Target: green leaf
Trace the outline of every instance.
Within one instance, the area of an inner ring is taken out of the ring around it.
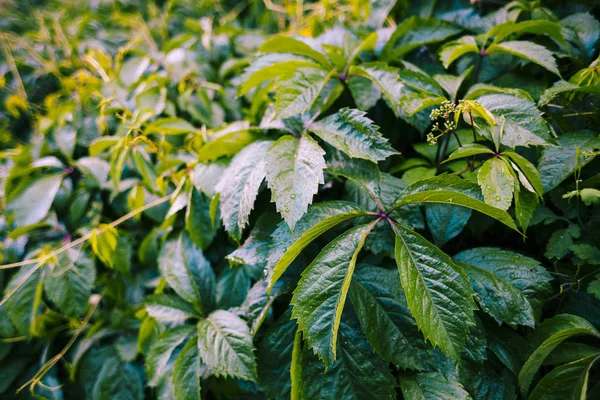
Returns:
[[[45,271],[41,270],[37,264],[23,267],[16,273],[12,276],[6,287],[4,301],[6,305],[6,310],[10,321],[20,334],[29,337],[33,331],[36,321],[39,316],[43,289],[43,282]]]
[[[524,157],[514,152],[506,151],[501,154],[509,157],[518,167],[520,171],[539,196],[542,196],[543,192],[543,188],[539,173],[535,166]],[[520,179],[522,177],[519,175]]]
[[[390,145],[378,130],[379,128],[370,119],[365,116],[367,113],[356,109],[343,108],[336,113],[325,118],[310,125],[308,129],[325,141],[351,157],[365,159],[376,163],[392,155],[397,153]]]
[[[293,231],[298,220],[306,213],[308,205],[312,203],[312,199],[318,190],[318,185],[324,183],[323,169],[327,168],[323,156],[325,152],[308,134],[304,134],[299,138],[289,135],[282,136],[268,150],[265,161],[266,169],[266,177],[278,210]]]
[[[222,176],[215,190],[220,193],[220,205],[221,215],[225,228],[235,240],[239,241],[252,209],[261,183],[265,177],[265,159],[268,148],[272,145],[272,141],[259,141],[249,145],[236,155]]]
[[[235,377],[256,382],[257,378],[256,362],[253,350],[252,338],[248,327],[244,321],[230,311],[217,310],[198,323],[198,347],[201,358],[216,376]]]
[[[135,83],[140,79],[142,75],[150,65],[150,57],[143,57],[135,56],[129,58],[121,64],[119,72],[119,78],[124,85],[129,86]]]
[[[588,386],[588,376],[593,365],[600,357],[600,352],[575,361],[560,366],[554,369],[542,378],[530,395],[528,399],[535,400],[560,400],[569,398],[572,399],[582,399],[586,398]]]
[[[524,397],[526,395],[537,371],[546,357],[559,345],[565,340],[578,335],[590,335],[599,338],[600,334],[591,324],[582,318],[567,314],[561,314],[543,322],[535,333],[535,337],[533,343],[541,343],[529,357],[519,373],[519,386]]]
[[[503,210],[507,210],[511,206],[513,195],[515,182],[509,167],[506,162],[502,159],[495,157],[486,161],[479,170],[477,176],[478,183],[482,190],[484,197],[486,203]]]
[[[194,331],[193,326],[186,325],[169,329],[162,333],[152,345],[146,358],[145,364],[150,386],[157,386],[164,375],[166,371],[167,365],[175,350],[187,339],[192,335]]]
[[[283,274],[287,268],[296,258],[302,251],[307,246],[320,235],[341,223],[360,216],[367,216],[366,212],[361,210],[357,205],[347,202],[328,202],[315,205],[310,208],[304,218],[299,221],[295,231],[295,237],[290,235],[289,228],[285,226],[286,231],[279,228],[273,233],[274,243],[283,245],[280,250],[268,258],[276,262],[267,290],[271,291],[276,282]]]
[[[257,347],[258,376],[260,385],[264,390],[267,397],[271,399],[282,398],[290,398],[290,394],[292,389],[291,372],[293,355],[292,352],[296,349],[294,343],[297,330],[297,324],[295,320],[291,319],[291,307],[278,318],[273,325],[269,327],[262,339],[258,342]]]
[[[299,68],[292,77],[286,80],[281,82],[277,91],[274,106],[277,117],[281,119],[289,118],[309,111],[317,101],[333,74],[322,69],[310,68]]]
[[[204,256],[201,250],[195,246],[187,234],[183,233],[173,239],[169,239],[164,243],[159,255],[159,266],[161,273],[171,288],[183,299],[188,302],[193,304],[196,310],[200,313],[204,315],[208,314],[214,307],[215,303],[215,277],[211,266]]]
[[[374,107],[381,97],[381,92],[375,84],[370,80],[364,77],[358,76],[350,76],[346,82],[358,109],[366,111]]]
[[[324,54],[314,49],[303,41],[287,36],[274,36],[267,40],[260,46],[259,51],[265,53],[271,52],[282,53],[289,53],[308,57],[320,63],[324,67],[331,68],[331,64]]]
[[[592,95],[596,97],[600,97],[600,87],[596,86],[582,86],[560,80],[560,81],[555,82],[553,86],[545,90],[538,100],[538,106],[544,106],[549,104],[553,99],[562,94],[569,93],[579,93]]]
[[[462,30],[456,26],[446,21],[432,18],[421,18],[414,16],[401,22],[396,29],[389,40],[384,50],[384,55],[389,59],[396,59],[420,47],[444,41]]]
[[[427,225],[436,245],[441,247],[447,242],[460,234],[466,225],[472,214],[471,209],[458,206],[439,204],[427,204],[425,209]]]
[[[465,36],[455,41],[447,43],[441,50],[439,54],[440,58],[445,69],[448,69],[451,64],[456,60],[466,54],[473,53],[479,54],[480,51],[478,46],[474,37],[470,36]]]
[[[205,142],[197,153],[199,162],[213,161],[221,157],[234,155],[251,143],[260,138],[263,134],[262,129],[254,128],[250,128],[249,124],[245,121],[238,121],[218,130],[207,133]]]
[[[96,365],[95,373],[96,380],[93,389],[93,394],[90,400],[102,400],[106,399],[121,400],[142,400],[144,397],[144,389],[143,382],[138,371],[130,364],[121,363],[114,359],[102,364]],[[98,366],[102,367],[98,372]]]
[[[544,47],[535,43],[527,41],[507,41],[497,44],[493,44],[487,48],[488,55],[497,52],[505,52],[527,60],[539,65],[560,77],[560,74],[557,68],[556,62],[551,52]]]
[[[399,69],[390,67],[383,63],[370,63],[357,66],[351,66],[349,70],[349,76],[359,76],[371,80],[383,95],[390,108],[396,113],[398,113],[399,103],[402,96],[402,91],[403,85],[400,79]]]
[[[217,228],[213,223],[210,213],[210,205],[211,199],[203,192],[198,191],[195,187],[192,187],[188,196],[189,199],[185,217],[185,228],[193,242],[199,247],[204,250],[210,245],[216,234]]]
[[[355,158],[350,158],[341,152],[334,150],[330,152],[326,172],[330,175],[340,178],[346,178],[347,181],[359,187],[374,201],[377,206],[381,207],[380,200],[380,186],[381,174],[377,164],[371,162],[363,159]]]
[[[392,207],[395,209],[406,205],[418,203],[439,203],[456,205],[473,209],[489,216],[501,222],[505,225],[518,232],[518,230],[513,220],[508,213],[495,207],[489,205],[483,202],[481,193],[477,185],[473,183],[453,175],[441,175],[436,177],[420,181],[410,186],[407,190],[407,194],[401,197],[400,202],[398,202]]]
[[[177,400],[201,400],[201,366],[202,364],[198,349],[197,340],[190,339],[186,344],[179,354],[175,362],[173,369],[173,374],[172,378],[175,398]]]
[[[53,263],[47,266],[48,270],[44,275],[44,287],[46,295],[56,304],[63,313],[73,316],[80,316],[84,314],[88,305],[88,300],[92,292],[96,275],[96,270],[93,261],[84,254],[82,250],[77,251],[73,249],[69,249],[58,256],[58,263]]]
[[[340,348],[337,361],[325,370],[324,364],[305,346],[301,356],[301,394],[303,399],[335,400],[340,398],[347,399],[388,399],[394,397],[395,379],[390,373],[388,364],[381,359],[373,352],[361,331],[356,318],[345,318],[342,322],[340,328],[340,343],[344,343]]]
[[[408,308],[404,294],[401,290],[398,275],[395,271],[361,264],[354,275],[349,293],[363,332],[374,351],[387,361],[404,368],[415,369],[423,369],[424,364],[419,355],[419,351],[407,336],[408,331],[416,331],[417,327]]]
[[[595,46],[600,38],[600,23],[588,12],[582,12],[570,15],[560,21],[560,24],[568,29],[574,31],[580,43],[579,47],[582,49],[582,52],[591,58],[595,50]]]
[[[178,297],[166,294],[155,294],[146,298],[144,302],[146,310],[151,317],[160,322],[182,322],[189,318],[193,318],[198,316],[191,304]]]
[[[243,84],[238,87],[238,96],[243,96],[253,88],[267,81],[275,79],[289,79],[300,68],[320,68],[320,65],[308,60],[300,59],[295,59],[291,60],[287,59],[282,60],[278,57],[274,58],[273,55],[267,55],[261,60],[260,58],[251,65],[246,71],[243,76]]]
[[[157,176],[149,156],[146,152],[139,149],[140,148],[135,148],[132,152],[132,157],[136,168],[140,174],[142,178],[144,184],[147,189],[153,192],[156,192],[156,186]]]
[[[548,145],[547,141],[550,137],[547,124],[543,118],[541,111],[538,110],[533,102],[523,98],[505,94],[487,94],[477,98],[477,101],[495,116],[497,121],[496,130],[501,130],[501,143],[509,147],[536,145]],[[492,133],[487,133],[489,137]]]
[[[298,322],[298,326],[308,344],[328,367],[336,360],[338,333],[341,317],[357,260],[358,255],[368,235],[373,228],[373,223],[352,228],[339,236],[327,245],[304,271],[295,291],[291,303],[294,307],[292,315]]]
[[[516,23],[512,21],[498,25],[487,34],[490,36],[495,36],[493,43],[498,43],[512,35],[519,35],[527,33],[549,36],[561,45],[566,47],[567,43],[561,32],[561,27],[558,23],[546,20],[529,20]]]
[[[562,135],[556,140],[557,146],[544,149],[539,159],[538,168],[540,175],[543,188],[546,193],[553,189],[573,173],[577,169],[578,165],[584,166],[594,158],[594,155],[586,156],[586,154],[592,154],[595,149],[600,149],[600,140],[597,135],[589,131],[582,131]]]
[[[9,216],[12,215],[16,227],[22,227],[40,222],[48,213],[61,184],[64,174],[53,174],[40,177],[20,185],[16,191],[8,194],[6,206],[6,211]]]
[[[575,224],[569,224],[568,228],[555,230],[550,237],[546,246],[545,256],[550,259],[554,258],[557,259],[561,259],[571,252],[571,248],[574,244],[573,238],[574,239],[580,238],[581,234],[581,228]]]
[[[494,155],[495,153],[487,147],[483,145],[475,143],[468,143],[470,144],[465,144],[461,147],[457,148],[444,162],[447,162],[459,159],[473,156],[483,154],[487,154]]]
[[[512,325],[516,324],[513,320],[525,320],[531,321],[531,309],[535,319],[541,312],[541,308],[545,299],[552,291],[550,284],[552,277],[540,263],[534,259],[510,251],[489,247],[481,247],[461,252],[454,256],[454,261],[461,265],[467,265],[464,269],[474,286],[474,290],[478,295],[478,300],[498,322],[503,321]],[[523,295],[531,306],[521,301],[522,297],[519,293]],[[504,303],[499,303],[503,296],[507,296]],[[507,285],[512,287],[504,289]]]
[[[402,375],[400,379],[400,384],[404,398],[413,400],[433,400],[437,399],[452,400],[465,400],[470,399],[469,394],[458,381],[450,381],[441,374],[436,372],[420,373],[409,375]]]
[[[191,133],[195,133],[198,129],[185,120],[180,118],[170,117],[172,118],[164,118],[158,119],[147,126],[145,130],[144,129],[145,134],[154,134],[154,133],[166,135],[181,135]]]
[[[400,280],[405,292],[408,306],[424,335],[434,346],[439,346],[442,351],[458,360],[466,342],[468,325],[474,324],[473,311],[475,307],[472,297],[473,292],[463,271],[444,253],[421,236],[400,225],[393,225],[396,236],[395,257],[400,275]]]

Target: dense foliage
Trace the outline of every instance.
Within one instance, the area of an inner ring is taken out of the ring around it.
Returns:
[[[189,0],[14,1],[0,1],[0,211],[0,394],[1,398],[90,399],[561,399],[600,398],[600,200],[600,31],[600,8],[592,1],[338,1],[304,2]]]

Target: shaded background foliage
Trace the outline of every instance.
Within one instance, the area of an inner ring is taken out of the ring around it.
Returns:
[[[0,191],[2,201],[0,271],[0,395],[4,398],[180,398],[451,398],[500,399],[598,397],[597,365],[600,322],[600,237],[598,135],[600,9],[593,2],[399,1],[305,2],[42,0],[4,2],[0,7],[2,57],[0,64]],[[318,287],[312,284],[335,270],[337,277]],[[308,241],[315,225],[330,228]],[[282,38],[279,34],[304,36],[304,41]],[[418,205],[437,193],[435,204]]]

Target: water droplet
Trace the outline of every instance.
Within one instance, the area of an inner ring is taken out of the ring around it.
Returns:
[[[453,202],[453,198],[449,198],[448,201],[449,202]]]
[[[487,185],[486,188],[488,190],[492,190],[492,186],[491,185]]]
[[[514,279],[512,280],[516,279],[516,274],[513,272],[512,271],[509,275],[510,279]]]
[[[502,198],[498,195],[497,197],[496,195],[496,201],[500,201],[501,199]]]
[[[296,194],[294,193],[293,192],[290,196],[291,199],[295,199],[296,198]]]
[[[285,213],[289,213],[289,209],[287,206],[284,210]]]
[[[239,368],[237,367],[235,367],[234,370],[235,373],[238,373],[239,372]]]

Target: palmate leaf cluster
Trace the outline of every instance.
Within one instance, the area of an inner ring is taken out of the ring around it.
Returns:
[[[0,397],[10,399],[558,399],[600,397],[600,157],[600,10],[594,2],[514,1],[505,4],[483,1],[262,2],[105,0],[96,2],[10,2],[0,5],[0,199]]]

